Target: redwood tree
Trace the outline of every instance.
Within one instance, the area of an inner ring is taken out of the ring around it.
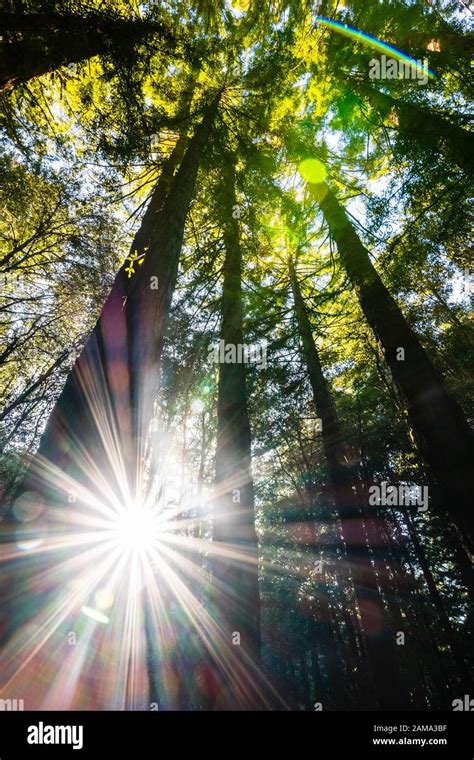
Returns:
[[[363,515],[357,495],[355,476],[326,378],[323,373],[318,351],[313,336],[311,325],[297,276],[294,263],[290,261],[289,270],[296,319],[304,358],[317,415],[321,421],[321,432],[329,482],[341,525],[345,551],[354,583],[361,627],[369,658],[379,709],[408,709],[409,697],[403,687],[395,640],[395,631],[391,630],[390,621],[380,593],[376,574],[370,558],[363,521]]]
[[[164,25],[138,18],[134,19],[124,18],[89,11],[83,15],[79,14],[50,12],[29,14],[13,13],[0,13],[0,91],[55,70],[65,65],[81,62],[96,55],[112,52],[120,54],[121,49],[129,54],[131,44],[136,43],[155,35],[172,51],[175,44],[174,38]]]
[[[383,283],[371,260],[370,255],[357,234],[345,211],[327,184],[323,182],[309,185],[312,194],[318,203],[337,246],[342,263],[356,292],[364,314],[378,341],[406,409],[408,422],[414,432],[423,457],[431,469],[440,489],[441,508],[457,528],[460,541],[468,557],[463,561],[463,580],[470,592],[474,594],[474,584],[470,567],[474,546],[474,514],[472,510],[472,490],[470,480],[474,462],[472,434],[462,410],[446,388],[441,375],[432,362],[405,318],[400,308]]]
[[[234,683],[227,681],[227,696],[225,700],[228,706],[259,705],[259,697],[252,684],[258,685],[258,671],[260,667],[260,604],[258,580],[258,545],[255,527],[254,487],[251,472],[251,437],[247,399],[245,363],[219,363],[217,415],[217,443],[215,463],[215,488],[213,540],[219,544],[215,553],[214,574],[218,592],[217,599],[229,651],[235,650],[238,666]],[[221,324],[220,337],[227,346],[242,346],[244,342],[242,290],[242,253],[238,219],[234,217],[237,204],[235,185],[235,158],[226,153],[223,180],[219,188],[219,196],[225,253],[221,307]],[[233,647],[235,633],[240,635],[240,644]],[[227,551],[238,555],[226,556]],[[242,690],[239,694],[239,680]]]
[[[126,504],[140,497],[147,434],[157,387],[162,344],[176,279],[186,218],[193,195],[199,165],[213,126],[221,94],[220,89],[204,107],[203,115],[179,164],[184,142],[178,142],[159,178],[140,228],[135,236],[128,261],[119,272],[99,318],[71,371],[49,419],[38,449],[18,494],[31,490],[41,495],[51,517],[55,506],[62,506],[70,500],[79,504],[96,497],[112,510],[117,499]],[[17,594],[14,604],[25,611],[29,573],[22,567],[21,583],[25,584],[25,596]],[[19,619],[12,614],[5,624],[5,634],[10,635]],[[49,473],[51,467],[57,474],[54,487],[50,484]]]

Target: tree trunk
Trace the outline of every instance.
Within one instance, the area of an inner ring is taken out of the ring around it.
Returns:
[[[354,477],[347,455],[335,408],[322,369],[311,326],[293,263],[290,262],[290,279],[294,302],[294,307],[316,411],[322,422],[323,447],[327,463],[328,475],[341,525],[346,554],[351,570],[361,625],[370,662],[378,702],[381,709],[408,709],[409,697],[400,679],[394,632],[387,627],[387,614],[380,596],[377,579],[369,554],[361,514],[354,487]]]
[[[337,246],[342,263],[356,291],[361,307],[381,347],[407,412],[408,421],[416,437],[422,458],[427,462],[440,489],[442,503],[437,507],[448,514],[457,529],[461,543],[470,560],[474,550],[474,511],[472,507],[471,476],[474,462],[472,433],[461,409],[445,388],[442,377],[432,363],[394,300],[382,282],[370,259],[369,253],[362,243],[343,209],[327,185],[320,183],[309,186],[321,209]],[[472,572],[463,571],[463,579],[470,593],[474,595]]]
[[[227,644],[240,661],[245,687],[239,697],[234,683],[231,688],[235,693],[235,706],[257,708],[259,704],[258,679],[260,668],[260,603],[258,579],[258,545],[255,526],[254,491],[251,470],[251,436],[247,404],[245,364],[236,362],[219,364],[217,438],[213,541],[219,544],[215,557],[214,574]],[[221,306],[221,341],[234,346],[243,345],[242,254],[238,221],[233,216],[233,210],[236,205],[234,157],[226,154],[220,194],[225,251],[224,276]],[[227,548],[240,556],[228,559],[225,555]],[[240,645],[232,646],[236,634],[240,634]]]
[[[130,20],[90,13],[84,16],[67,13],[63,14],[53,13],[38,14],[2,13],[0,17],[0,32],[3,38],[0,44],[0,91],[57,69],[66,64],[78,63],[94,56],[112,51],[119,53],[121,48],[129,51],[132,45],[153,34],[160,36],[168,45],[173,45],[173,38],[164,26],[148,22],[140,19]]]
[[[447,157],[468,173],[474,169],[474,134],[431,110],[412,103],[405,102],[373,88],[369,85],[357,83],[356,87],[384,117],[394,108],[398,118],[398,129],[412,139],[425,146],[436,150],[447,155]]]
[[[178,144],[156,187],[143,221],[132,246],[131,254],[146,254],[141,269],[130,277],[125,266],[120,271],[99,319],[71,372],[52,412],[36,454],[19,492],[31,491],[40,496],[45,505],[43,515],[54,520],[55,507],[67,507],[87,513],[94,499],[113,512],[118,502],[125,506],[140,498],[146,440],[158,379],[158,367],[164,333],[176,279],[186,217],[192,197],[200,160],[212,128],[220,97],[220,92],[206,108],[201,122],[190,141],[177,173],[173,175],[182,147]],[[22,556],[10,563],[10,572],[16,576],[19,593],[5,607],[4,637],[8,638],[31,613],[31,573],[52,567],[47,551],[38,556],[34,567],[26,567]],[[44,605],[55,595],[56,587],[52,578],[50,588],[44,588]],[[16,522],[12,516],[3,523],[9,541]],[[158,291],[150,288],[150,278],[158,276]]]
[[[201,154],[209,135],[217,107],[217,98],[208,108],[187,149],[178,171],[173,175],[184,151],[183,138],[178,141],[158,181],[139,230],[136,235],[126,264],[121,268],[98,321],[81,354],[75,364],[53,411],[41,441],[38,454],[61,467],[64,454],[58,451],[57,440],[66,436],[75,442],[76,449],[83,448],[95,462],[110,458],[102,436],[108,432],[121,440],[120,454],[127,464],[131,493],[135,493],[142,474],[141,468],[149,422],[151,417],[164,331],[175,285],[186,217],[192,197]],[[94,403],[99,399],[102,419],[99,423],[95,414]],[[110,487],[116,478],[111,471]]]

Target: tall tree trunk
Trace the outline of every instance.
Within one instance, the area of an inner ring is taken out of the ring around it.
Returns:
[[[433,148],[444,154],[466,172],[472,172],[474,165],[474,134],[427,108],[397,99],[366,84],[357,83],[356,87],[383,116],[394,110],[398,119],[398,129],[412,139],[429,148]]]
[[[213,125],[221,92],[205,108],[204,115],[185,152],[177,173],[172,176],[184,146],[178,144],[156,187],[141,226],[132,245],[131,255],[144,254],[143,265],[130,278],[125,265],[118,275],[99,319],[71,372],[52,412],[35,457],[20,490],[34,492],[45,504],[44,515],[54,519],[55,507],[88,510],[92,498],[114,511],[117,501],[125,506],[139,498],[143,472],[145,444],[158,380],[158,367],[163,338],[176,279],[186,217],[193,194],[199,164]],[[20,558],[11,563],[18,590],[4,626],[4,637],[9,638],[31,612],[27,601],[31,599],[31,568]],[[39,556],[33,570],[38,574],[41,563],[45,570],[52,565],[47,552]],[[44,589],[44,602],[56,589],[51,578],[51,586]],[[158,277],[158,290],[150,288],[150,277]],[[12,517],[7,524],[7,540],[11,540]]]
[[[0,33],[3,39],[0,43],[0,91],[57,69],[66,64],[78,63],[94,56],[112,51],[119,53],[121,48],[129,51],[132,45],[153,34],[159,36],[170,48],[174,44],[172,35],[163,25],[152,23],[141,19],[129,20],[90,12],[84,16],[67,13],[22,14],[18,13],[0,13]]]
[[[289,270],[296,318],[317,415],[322,421],[322,438],[329,479],[341,525],[346,554],[351,570],[359,614],[380,709],[406,709],[409,705],[409,697],[400,679],[394,632],[387,627],[387,614],[379,592],[377,578],[369,555],[360,507],[358,503],[354,486],[354,477],[348,458],[334,405],[323,373],[311,326],[293,262],[290,262]]]
[[[121,268],[98,321],[81,354],[75,364],[53,411],[40,444],[38,454],[59,466],[64,461],[56,442],[66,434],[74,443],[77,450],[83,447],[95,462],[104,458],[104,441],[100,439],[108,429],[122,439],[121,455],[126,457],[131,493],[135,493],[141,480],[145,441],[152,412],[164,332],[175,285],[186,217],[192,197],[200,159],[214,120],[218,101],[216,97],[208,108],[185,153],[184,138],[179,139],[158,181],[140,227],[133,242],[127,263]],[[101,411],[106,420],[98,421],[94,415],[92,390],[101,393]]]
[[[325,182],[309,186],[320,207],[337,246],[342,263],[356,291],[361,307],[381,347],[407,412],[408,422],[416,437],[422,458],[427,462],[440,489],[442,503],[437,507],[448,515],[457,529],[460,541],[469,558],[462,569],[464,583],[474,597],[473,571],[466,568],[474,551],[474,516],[471,481],[474,459],[472,433],[461,409],[445,388],[442,377],[429,358],[402,313],[398,305],[382,282],[370,259],[369,253],[362,243],[343,208]]]
[[[259,706],[258,695],[250,688],[253,680],[257,681],[260,668],[260,603],[258,577],[258,545],[255,527],[254,490],[251,472],[251,437],[247,401],[245,363],[219,363],[217,445],[215,463],[215,486],[213,540],[219,544],[215,558],[214,573],[227,643],[239,659],[247,683],[243,694],[234,700],[237,707]],[[221,305],[221,339],[228,345],[236,346],[243,345],[242,254],[238,221],[233,215],[236,204],[234,157],[226,153],[220,195],[225,253],[223,287]],[[226,548],[241,555],[234,558],[226,558]],[[240,645],[232,645],[238,638],[240,634]]]

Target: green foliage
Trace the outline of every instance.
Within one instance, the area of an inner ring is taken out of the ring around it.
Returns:
[[[364,93],[369,59],[378,53],[316,23],[317,2],[126,2],[87,3],[91,10],[165,24],[179,44],[171,54],[156,36],[137,43],[125,54],[116,50],[51,72],[1,94],[0,276],[2,280],[2,404],[6,412],[0,421],[6,491],[14,491],[22,456],[33,452],[68,371],[96,319],[139,222],[151,190],[179,135],[190,135],[201,116],[208,92],[224,88],[217,123],[200,167],[196,192],[186,226],[185,243],[165,348],[154,451],[166,441],[178,475],[161,485],[199,521],[199,536],[210,538],[213,518],[207,500],[212,487],[216,426],[216,368],[207,359],[209,345],[218,339],[224,242],[218,170],[230,152],[237,157],[238,220],[244,256],[245,341],[267,341],[268,368],[249,366],[247,376],[253,443],[253,473],[257,497],[257,527],[262,548],[263,660],[276,679],[291,685],[289,700],[299,709],[309,709],[324,687],[329,704],[338,705],[329,680],[333,665],[328,652],[335,640],[338,653],[349,643],[344,611],[351,602],[350,584],[332,569],[323,582],[314,572],[314,560],[321,557],[332,566],[341,555],[340,534],[329,489],[323,448],[294,316],[288,274],[289,259],[294,258],[321,359],[361,489],[376,481],[427,482],[391,377],[333,247],[321,214],[302,182],[327,180],[340,194],[359,234],[373,254],[375,266],[468,416],[472,413],[472,334],[469,321],[468,176],[447,154],[446,141],[435,142],[417,128],[415,137],[403,132],[395,108],[381,109]],[[466,129],[468,121],[468,63],[461,11],[453,3],[370,2],[323,3],[321,14],[359,28],[419,58],[427,57],[437,76],[424,87],[410,80],[367,82],[384,93]],[[450,528],[432,513],[414,522],[453,625],[466,639],[472,625],[461,577],[446,539]],[[402,593],[397,600],[414,631],[422,616],[428,629],[437,617],[401,512],[394,509],[385,526],[387,542],[402,540],[401,569],[412,578],[421,612]],[[81,12],[84,3],[24,2],[22,12]],[[415,651],[429,687],[428,706],[440,705],[431,664],[418,640]],[[348,683],[347,706],[358,701],[349,665],[341,673]],[[432,632],[439,659],[449,667],[450,658],[436,629]],[[190,90],[190,110],[183,115],[178,104]],[[277,642],[275,626],[285,631]]]

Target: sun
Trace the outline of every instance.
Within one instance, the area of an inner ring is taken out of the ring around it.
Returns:
[[[159,534],[160,522],[158,514],[149,507],[138,504],[133,504],[120,511],[115,519],[112,531],[114,543],[124,552],[129,554],[145,556],[155,548],[158,541]]]

